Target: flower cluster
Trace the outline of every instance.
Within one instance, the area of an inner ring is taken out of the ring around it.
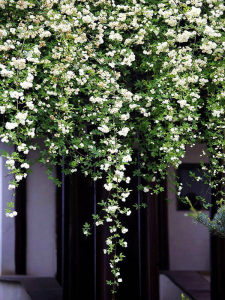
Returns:
[[[134,174],[142,177],[139,187],[143,192],[156,193],[161,191],[160,181],[165,177],[169,164],[178,167],[185,152],[185,146],[205,142],[212,159],[207,171],[215,180],[211,180],[213,188],[219,186],[218,178],[223,178],[224,172],[224,128],[224,67],[223,60],[225,48],[224,35],[224,13],[225,7],[222,0],[168,0],[164,1],[132,0],[123,1],[105,0],[28,0],[0,0],[0,120],[0,138],[2,142],[16,145],[13,154],[5,153],[7,160],[6,164],[14,179],[9,185],[9,189],[14,190],[22,179],[26,177],[31,166],[26,156],[32,149],[40,152],[39,161],[48,165],[50,178],[53,165],[60,165],[62,156],[67,164],[64,171],[72,173],[80,169],[85,176],[91,176],[94,180],[105,179],[104,187],[108,194],[107,200],[101,201],[101,210],[93,217],[96,225],[107,225],[110,233],[107,238],[104,253],[109,255],[113,278],[109,283],[114,291],[122,280],[118,263],[124,259],[123,252],[118,251],[128,246],[123,235],[128,231],[121,222],[121,216],[131,214],[131,204],[126,204],[130,193],[128,167],[133,164],[136,168]],[[88,235],[91,227],[86,224],[83,232]]]

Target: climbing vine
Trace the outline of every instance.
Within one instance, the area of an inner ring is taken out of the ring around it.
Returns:
[[[96,181],[105,179],[104,188],[108,194],[107,199],[100,199],[101,211],[95,215],[93,222],[98,226],[108,224],[109,234],[105,242],[104,254],[109,255],[113,279],[108,281],[114,293],[122,281],[119,264],[124,258],[124,250],[127,246],[125,235],[128,230],[121,222],[122,215],[130,216],[132,210],[129,201],[131,179],[128,175],[128,167],[132,165],[137,167],[133,175],[141,177],[141,184],[137,187],[142,191],[156,194],[164,189],[159,183],[167,175],[168,166],[172,165],[177,168],[185,154],[186,145],[205,143],[210,157],[210,164],[202,167],[210,178],[212,188],[216,188],[223,183],[224,162],[224,52],[225,48],[224,29],[224,13],[225,7],[222,0],[167,0],[161,1],[151,0],[60,0],[0,0],[0,138],[3,143],[14,145],[16,150],[12,153],[2,153],[7,158],[6,165],[14,178],[9,184],[8,188],[13,191],[30,172],[31,164],[28,153],[38,150],[40,163],[47,165],[49,177],[59,184],[53,175],[54,166],[64,165],[65,175],[79,171]],[[16,215],[11,202],[7,212],[8,216]],[[84,225],[84,234],[90,235],[90,222]],[[222,197],[222,189],[217,193]]]

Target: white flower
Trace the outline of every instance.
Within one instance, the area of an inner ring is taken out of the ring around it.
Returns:
[[[5,216],[8,217],[12,218],[16,216],[17,214],[17,212],[15,211],[11,213],[6,213]]]
[[[66,78],[69,80],[76,78],[75,77],[75,73],[72,71],[68,71],[66,74]]]
[[[122,114],[120,117],[121,120],[124,121],[128,120],[130,118],[130,114],[128,113],[126,114]]]
[[[34,137],[35,135],[35,128],[33,128],[26,134],[29,136]]]
[[[28,81],[23,81],[25,82],[21,82],[20,84],[23,89],[28,89],[32,87],[33,85],[33,83]]]
[[[106,171],[109,169],[110,165],[111,164],[107,163],[105,164],[103,169]]]
[[[224,110],[222,109],[220,110],[213,110],[212,115],[215,117],[220,117],[220,115],[224,113]]]
[[[104,184],[104,188],[108,191],[109,191],[113,188],[113,184],[111,183],[107,183],[109,184]]]
[[[11,168],[13,168],[15,164],[15,163],[14,159],[9,159],[6,161],[6,165]]]
[[[110,40],[114,40],[121,41],[123,40],[122,36],[118,33],[116,33],[113,31],[111,31],[109,37]]]
[[[121,170],[125,171],[126,169],[124,165],[120,165],[119,168]]]
[[[165,115],[165,119],[169,121],[172,121],[173,117],[171,115],[167,115],[166,117]]]
[[[99,126],[98,128],[101,132],[106,133],[108,133],[110,131],[108,126],[106,125],[101,125],[103,126]]]
[[[96,221],[95,225],[98,226],[103,224],[103,221],[99,220],[100,221]]]
[[[18,120],[19,120],[19,122],[23,125],[25,125],[25,123],[28,113],[27,112],[21,113],[23,112],[20,112],[16,114],[15,118]]]
[[[14,72],[6,69],[4,68],[3,68],[0,73],[2,75],[0,76],[7,77],[11,78],[13,76]]]
[[[209,26],[206,26],[204,31],[204,35],[205,34],[211,37],[222,36],[220,34],[215,32],[213,28]]]
[[[127,198],[130,194],[130,192],[126,192],[128,193],[123,193],[120,195],[124,198]]]
[[[162,42],[164,43],[160,43],[158,44],[156,53],[159,54],[162,52],[165,52],[166,51],[168,47],[168,43],[166,42]]]
[[[182,109],[184,106],[187,106],[187,101],[185,100],[179,100],[178,102],[180,105]]]
[[[33,86],[33,82],[34,76],[30,73],[28,73],[28,75],[26,79],[26,81],[20,83],[21,87],[24,89],[28,89],[32,87]]]
[[[131,211],[129,209],[126,214],[128,217],[131,213]]]
[[[143,191],[146,193],[149,192],[149,188],[145,187],[144,187]]]
[[[204,43],[200,46],[200,50],[201,49],[203,53],[212,54],[212,50],[216,49],[217,48],[217,44],[215,42],[209,41],[207,42],[202,42]]]
[[[127,155],[123,157],[122,162],[128,162],[132,161],[132,159],[130,155]]]
[[[117,228],[116,230],[116,227],[113,226],[110,230],[110,233],[116,232]]]
[[[82,21],[85,23],[91,23],[92,22],[92,18],[88,15],[82,17]]]
[[[123,178],[124,174],[124,172],[119,170],[116,170],[115,173],[116,176],[120,178]]]
[[[7,35],[7,31],[4,29],[0,29],[0,38],[8,36]],[[0,7],[2,7],[1,4],[1,0],[0,3]]]
[[[14,215],[14,212],[10,213],[6,213],[5,216],[11,218],[12,218],[17,215]],[[16,212],[16,214],[17,214],[17,213]]]
[[[122,228],[121,232],[124,234],[129,231],[128,230],[128,229],[124,227],[125,228]]]
[[[118,278],[118,282],[122,282],[122,278]]]
[[[18,124],[14,122],[15,123],[7,122],[6,123],[5,128],[9,130],[16,129],[14,128],[18,127]]]
[[[129,185],[131,178],[129,177],[126,178],[126,183],[128,183]]]
[[[29,109],[32,110],[34,109],[34,105],[32,101],[27,101],[26,104]]]
[[[191,10],[190,10],[186,13],[187,17],[191,18],[194,17],[196,18],[197,16],[198,18],[201,12],[201,9],[194,6],[192,6]]]
[[[22,10],[29,8],[27,7],[32,7],[36,5],[27,1],[22,0],[24,1],[22,1],[17,1],[17,3],[16,8]]]
[[[26,60],[24,59],[17,59],[14,57],[13,56],[12,61],[10,64],[16,68],[16,69],[21,70],[26,68]]]
[[[121,129],[118,133],[119,135],[123,136],[127,136],[127,135],[130,130],[128,127],[125,127]]]
[[[126,65],[131,66],[133,61],[135,61],[135,57],[134,53],[132,53],[128,56],[125,56],[122,62],[121,61],[121,65]]]
[[[13,98],[18,99],[23,96],[23,93],[21,92],[14,91],[10,91],[10,93],[9,93],[11,98]]]
[[[115,212],[118,208],[119,207],[115,205],[113,206],[107,206],[109,207],[105,210],[109,213],[115,213]]]
[[[185,30],[183,33],[179,34],[178,33],[177,40],[179,43],[184,43],[188,41],[189,39],[193,34],[193,32],[188,32],[190,31]]]
[[[39,36],[40,36],[41,39],[46,37],[50,37],[52,35],[50,31],[44,31],[42,32],[41,32]]]
[[[107,245],[111,245],[112,243],[113,242],[109,239],[107,239],[106,242]]]
[[[8,189],[11,190],[15,189],[17,187],[13,184],[9,184]]]
[[[15,178],[17,182],[21,181],[23,179],[23,175],[16,175]]]
[[[5,106],[0,106],[0,114],[4,114],[6,110]]]
[[[29,169],[30,165],[27,163],[23,163],[22,165],[21,163],[21,168]]]
[[[9,140],[8,136],[4,136],[3,138],[2,136],[1,142],[6,143],[10,142],[9,141]]]

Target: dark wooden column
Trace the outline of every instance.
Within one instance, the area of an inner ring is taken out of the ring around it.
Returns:
[[[168,212],[167,191],[167,183],[165,179],[163,182],[164,190],[164,191],[159,194],[157,204],[158,202],[158,225],[159,245],[159,267],[160,271],[170,270],[169,269],[169,251],[168,230]]]
[[[153,196],[149,193],[147,196],[148,206],[146,209],[146,218],[147,218],[146,222],[147,226],[146,231],[146,244],[147,266],[146,273],[147,287],[147,291],[146,300],[159,300],[159,246],[158,211],[158,201],[157,196]]]
[[[93,183],[90,179],[86,178],[79,173],[69,176],[64,176],[59,174],[59,179],[61,175],[62,185],[58,192],[57,209],[58,214],[57,219],[57,249],[58,255],[57,274],[57,278],[63,289],[63,300],[86,299],[91,300],[95,300],[94,291],[94,245],[93,236],[87,238],[83,235],[82,228],[86,221],[91,221],[94,210],[93,195]]]
[[[16,274],[20,274],[22,275],[26,274],[26,262],[27,242],[27,230],[26,213],[27,209],[26,208],[27,204],[26,197],[26,181],[24,178],[20,183],[19,187],[16,189],[15,206],[15,210],[16,210],[18,214],[16,218],[15,219],[15,270]]]
[[[214,300],[224,300],[225,298],[225,239],[215,236],[211,236],[211,299]]]
[[[211,257],[211,300],[224,300],[225,298],[225,238],[222,238],[215,235],[211,235],[210,243]],[[217,207],[216,206],[216,201],[215,197],[212,197],[212,202],[213,206],[211,210],[211,216],[213,216],[216,212]]]
[[[168,234],[168,223],[167,204],[166,197],[167,199],[166,179],[161,183],[164,187],[164,191],[157,195],[152,195],[149,192],[146,197],[144,194],[144,201],[147,201],[148,206],[143,212],[145,215],[145,224],[143,228],[144,234],[142,245],[143,249],[143,269],[144,287],[143,300],[159,300],[159,280],[160,270],[169,270],[169,257]]]
[[[106,280],[110,280],[111,278],[111,274],[109,266],[109,257],[103,253],[103,249],[105,248],[105,241],[109,233],[109,229],[107,224],[103,225],[105,226],[100,226],[96,228],[96,283],[96,296],[95,300],[111,300],[112,296],[110,292],[110,287],[106,284]],[[104,184],[104,180],[101,180],[96,183],[96,199],[97,203],[100,199],[104,200],[107,199],[107,195],[108,193],[103,186]],[[99,208],[97,206],[97,212]]]
[[[60,285],[62,285],[62,191],[60,187],[57,187],[56,198],[56,237],[57,257],[57,267],[56,278]],[[57,175],[57,177],[61,182],[62,178],[61,169],[59,167],[56,169]]]

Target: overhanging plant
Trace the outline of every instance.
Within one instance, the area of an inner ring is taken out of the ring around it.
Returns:
[[[16,150],[11,154],[3,153],[7,160],[6,165],[15,178],[9,185],[9,189],[14,190],[22,179],[26,177],[30,169],[30,163],[26,156],[32,149],[40,152],[39,162],[47,165],[49,177],[57,182],[52,175],[53,168],[66,162],[64,170],[67,175],[80,169],[85,176],[90,176],[95,180],[105,178],[104,187],[108,193],[108,199],[100,202],[102,212],[94,216],[95,225],[109,224],[110,233],[105,242],[105,254],[110,256],[110,262],[113,278],[109,283],[114,294],[121,280],[119,262],[124,259],[123,247],[127,247],[125,235],[128,229],[121,223],[121,215],[130,215],[129,195],[131,191],[129,187],[130,178],[127,174],[128,165],[137,165],[137,157],[134,153],[137,146],[139,153],[139,166],[134,175],[141,175],[142,183],[138,188],[144,192],[157,193],[161,191],[160,180],[166,176],[168,165],[178,167],[185,153],[185,146],[199,143],[206,143],[211,159],[209,166],[201,166],[211,178],[211,185],[214,189],[223,181],[224,165],[220,163],[224,158],[224,63],[223,59],[225,46],[224,35],[224,5],[222,0],[193,0],[189,1],[167,0],[163,1],[131,0],[124,1],[104,0],[94,1],[48,0],[32,1],[0,0],[0,116],[1,120],[0,131],[1,142],[14,145]],[[90,235],[90,223],[84,225],[84,234]],[[11,202],[6,214],[13,217]],[[44,147],[40,146],[38,139],[44,143]],[[222,189],[218,192],[222,195]]]

